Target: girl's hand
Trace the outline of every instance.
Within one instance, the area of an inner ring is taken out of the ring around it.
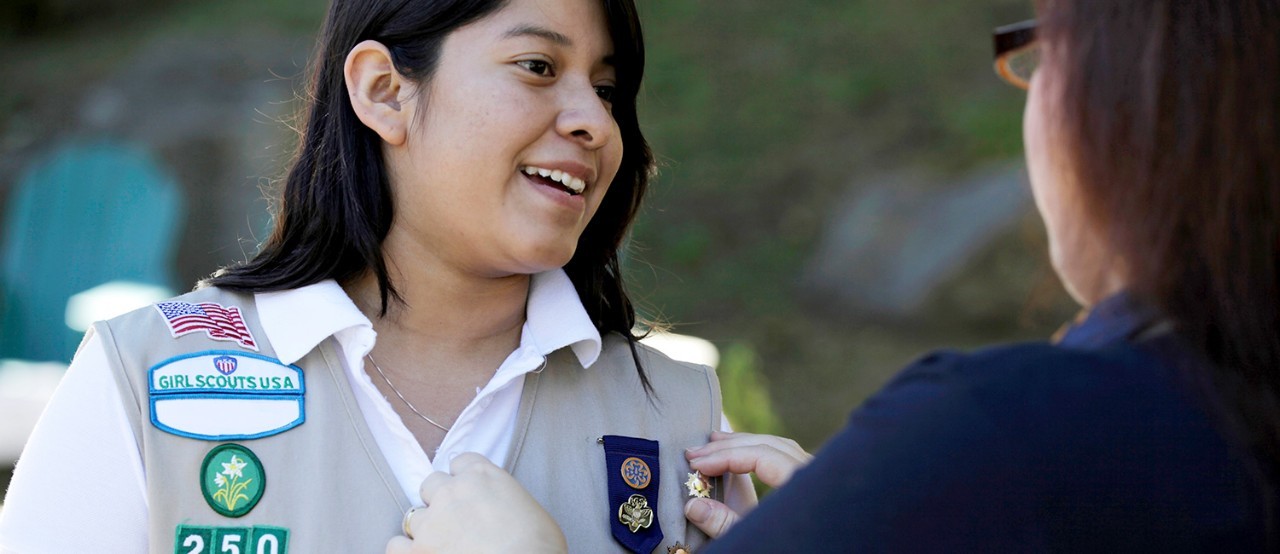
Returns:
[[[760,481],[774,488],[779,487],[786,483],[794,472],[808,463],[813,458],[793,440],[778,436],[743,433],[713,432],[709,444],[686,451],[686,457],[690,462],[690,467],[706,475],[719,476],[726,473],[741,474],[754,473]],[[685,504],[685,516],[696,526],[713,539],[723,534],[745,514],[739,514],[722,503],[706,498],[693,498]]]
[[[521,552],[560,554],[568,552],[566,539],[554,520],[511,475],[477,453],[463,453],[450,463],[450,473],[434,472],[425,479],[419,491],[426,507],[414,509],[405,522],[409,536],[395,536],[387,545],[386,554],[416,554],[446,552],[502,553]]]

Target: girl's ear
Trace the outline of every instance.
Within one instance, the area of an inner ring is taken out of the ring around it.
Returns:
[[[407,134],[409,111],[401,108],[402,93],[409,89],[409,83],[394,67],[389,51],[385,46],[375,40],[366,40],[353,47],[346,58],[344,68],[345,81],[351,104],[359,120],[381,137],[384,142],[394,146],[404,145]]]

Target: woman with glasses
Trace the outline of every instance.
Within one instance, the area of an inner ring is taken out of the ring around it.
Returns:
[[[1024,123],[1025,146],[1034,197],[1047,229],[1052,263],[1068,292],[1087,313],[1052,342],[991,347],[970,353],[938,352],[919,359],[863,404],[811,462],[793,443],[774,437],[726,433],[688,454],[692,467],[710,475],[751,472],[778,489],[742,520],[718,502],[695,498],[686,505],[687,516],[719,539],[702,552],[988,551],[1259,551],[1277,549],[1277,464],[1280,460],[1280,2],[1273,0],[1040,0],[1037,20],[997,30],[997,68],[1003,77],[1028,91]],[[511,499],[521,495],[497,470],[468,457],[454,477],[438,475],[423,490],[436,509],[481,483]]]

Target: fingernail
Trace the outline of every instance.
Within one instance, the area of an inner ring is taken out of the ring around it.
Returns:
[[[702,522],[710,516],[711,508],[706,502],[700,499],[692,499],[686,506],[685,512],[688,519],[695,522]]]

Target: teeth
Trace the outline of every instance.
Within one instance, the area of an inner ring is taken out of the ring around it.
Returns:
[[[552,170],[530,166],[525,166],[520,170],[528,175],[538,175],[560,183],[577,194],[581,194],[585,190],[586,186],[585,181],[560,170]]]

